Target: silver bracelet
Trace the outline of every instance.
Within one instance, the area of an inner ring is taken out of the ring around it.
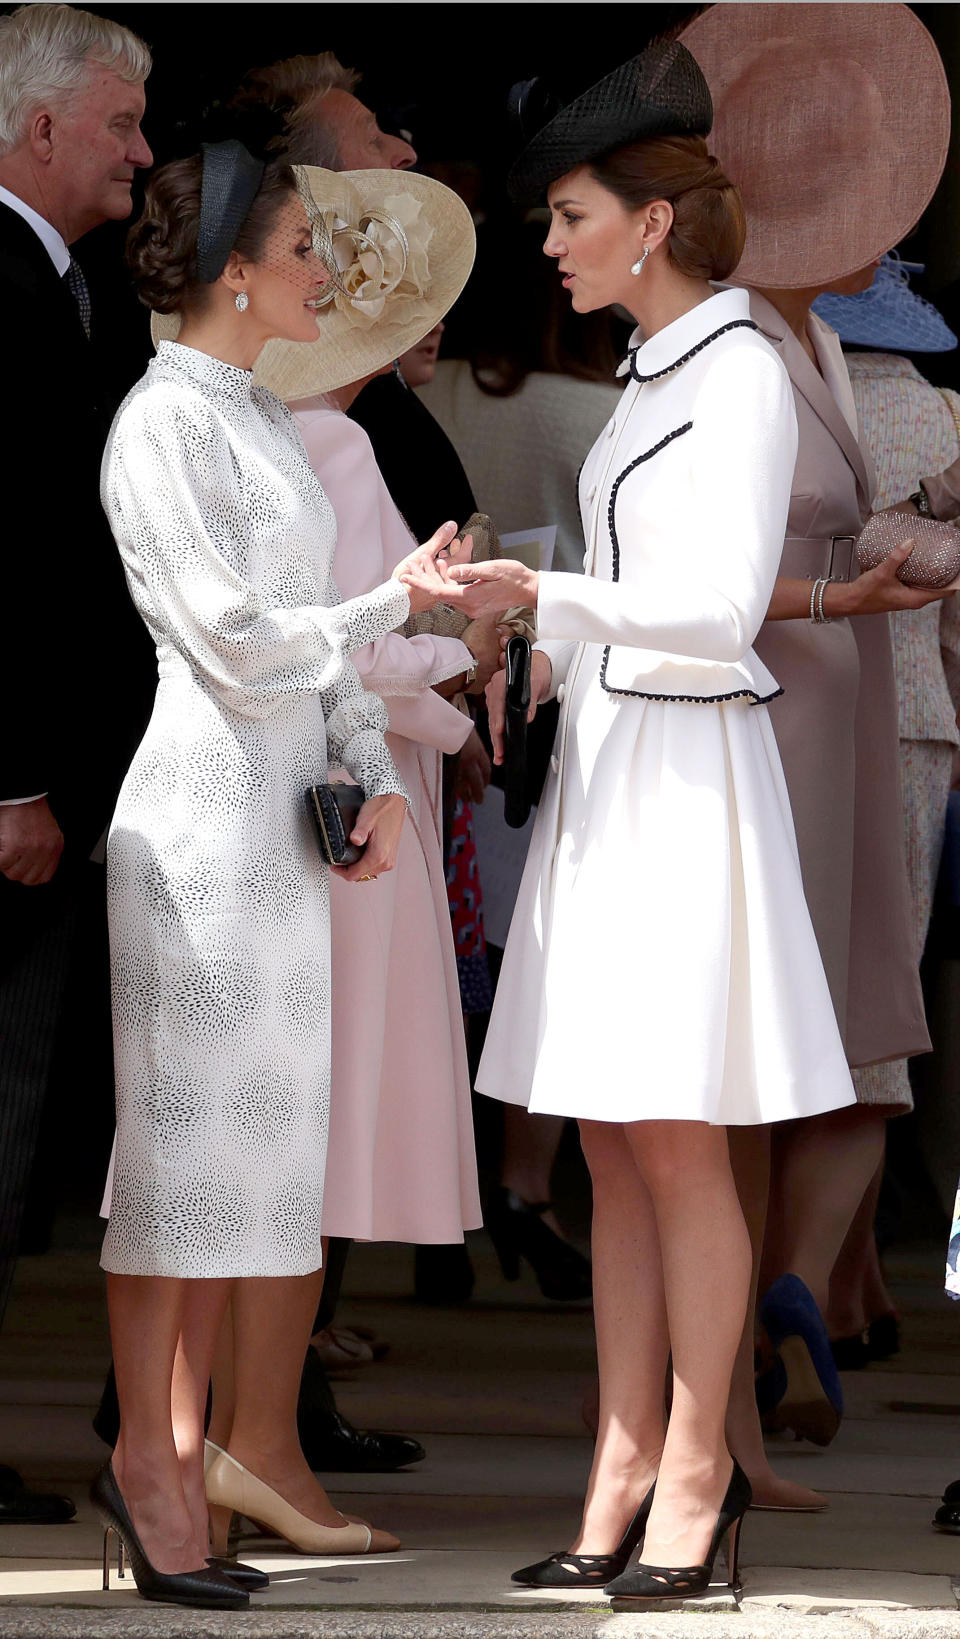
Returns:
[[[825,615],[823,605],[825,591],[827,586],[835,582],[836,577],[821,577],[814,582],[813,590],[811,596],[811,619],[817,624],[831,624],[831,617]]]

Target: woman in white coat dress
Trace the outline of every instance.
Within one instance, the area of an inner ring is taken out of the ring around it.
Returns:
[[[599,1435],[581,1531],[572,1550],[516,1574],[529,1584],[605,1584],[618,1596],[683,1597],[704,1591],[721,1537],[737,1531],[751,1491],[724,1444],[724,1413],[750,1281],[750,1248],[730,1169],[725,1125],[768,1122],[852,1103],[852,1087],[803,893],[789,805],[766,703],[780,691],[750,647],[766,613],[779,563],[797,441],[788,375],[752,322],[745,293],[710,288],[735,266],[744,238],[739,198],[705,147],[711,107],[701,75],[682,45],[649,48],[586,96],[580,147],[576,103],[535,138],[513,173],[524,198],[547,184],[552,223],[546,245],[579,312],[619,302],[638,318],[623,401],[587,458],[579,482],[587,546],[584,576],[534,573],[505,563],[452,570],[471,614],[515,593],[539,608],[532,700],[562,699],[557,744],[528,859],[477,1085],[487,1095],[578,1118],[594,1186],[593,1250],[600,1385]],[[488,688],[495,745],[502,721],[503,683]],[[665,1431],[662,1381],[672,1351],[673,1405]],[[643,1535],[643,1565],[619,1575]]]
[[[265,164],[232,139],[158,171],[131,239],[131,263],[142,300],[181,321],[117,414],[104,458],[102,494],[135,602],[157,645],[160,677],[154,715],[122,789],[108,844],[118,1121],[113,1197],[104,1253],[121,1419],[117,1449],[94,1487],[102,1522],[125,1542],[140,1591],[161,1601],[236,1606],[263,1574],[210,1565],[203,1467],[203,1414],[214,1342],[232,1281],[240,1277],[249,1296],[246,1346],[237,1346],[237,1376],[261,1377],[256,1416],[234,1432],[237,1456],[316,1526],[316,1551],[356,1553],[397,1544],[339,1516],[303,1460],[296,1434],[296,1392],[318,1292],[329,1079],[329,925],[327,876],[307,821],[303,792],[335,762],[347,768],[367,795],[352,836],[367,850],[343,875],[356,884],[394,866],[408,798],[383,739],[387,718],[380,699],[364,691],[349,655],[402,623],[412,606],[430,607],[444,588],[433,559],[456,531],[450,524],[405,562],[408,588],[395,577],[363,597],[342,603],[331,576],[336,521],[287,409],[253,379],[252,368],[267,339],[317,340],[316,300],[330,276],[317,256],[304,195],[289,167]]]

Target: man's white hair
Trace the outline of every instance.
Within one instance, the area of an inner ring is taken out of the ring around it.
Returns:
[[[92,67],[106,68],[128,83],[143,83],[153,66],[147,45],[127,28],[70,5],[55,3],[29,3],[0,18],[0,157],[18,147],[26,135],[30,118],[43,107],[68,102],[83,88]]]

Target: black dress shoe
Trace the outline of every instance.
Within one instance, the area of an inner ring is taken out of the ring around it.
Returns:
[[[377,1431],[362,1431],[355,1428],[338,1410],[326,1374],[313,1345],[307,1349],[299,1393],[297,1415],[299,1437],[304,1455],[311,1468],[318,1472],[391,1472],[422,1460],[427,1453],[419,1442],[409,1437]]]
[[[303,1452],[310,1467],[317,1472],[392,1472],[423,1460],[426,1454],[422,1445],[413,1438],[386,1432],[358,1430],[338,1412],[316,1418],[310,1417],[307,1421],[298,1414],[298,1425]]]
[[[57,1494],[36,1492],[28,1488],[17,1471],[4,1465],[0,1465],[0,1523],[23,1524],[61,1524],[72,1520],[76,1513],[75,1503],[67,1497]]]

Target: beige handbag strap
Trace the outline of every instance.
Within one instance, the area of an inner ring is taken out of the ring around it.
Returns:
[[[960,413],[954,400],[950,393],[945,388],[937,388],[938,391],[945,401],[950,411],[958,436],[958,441],[960,441]]]

